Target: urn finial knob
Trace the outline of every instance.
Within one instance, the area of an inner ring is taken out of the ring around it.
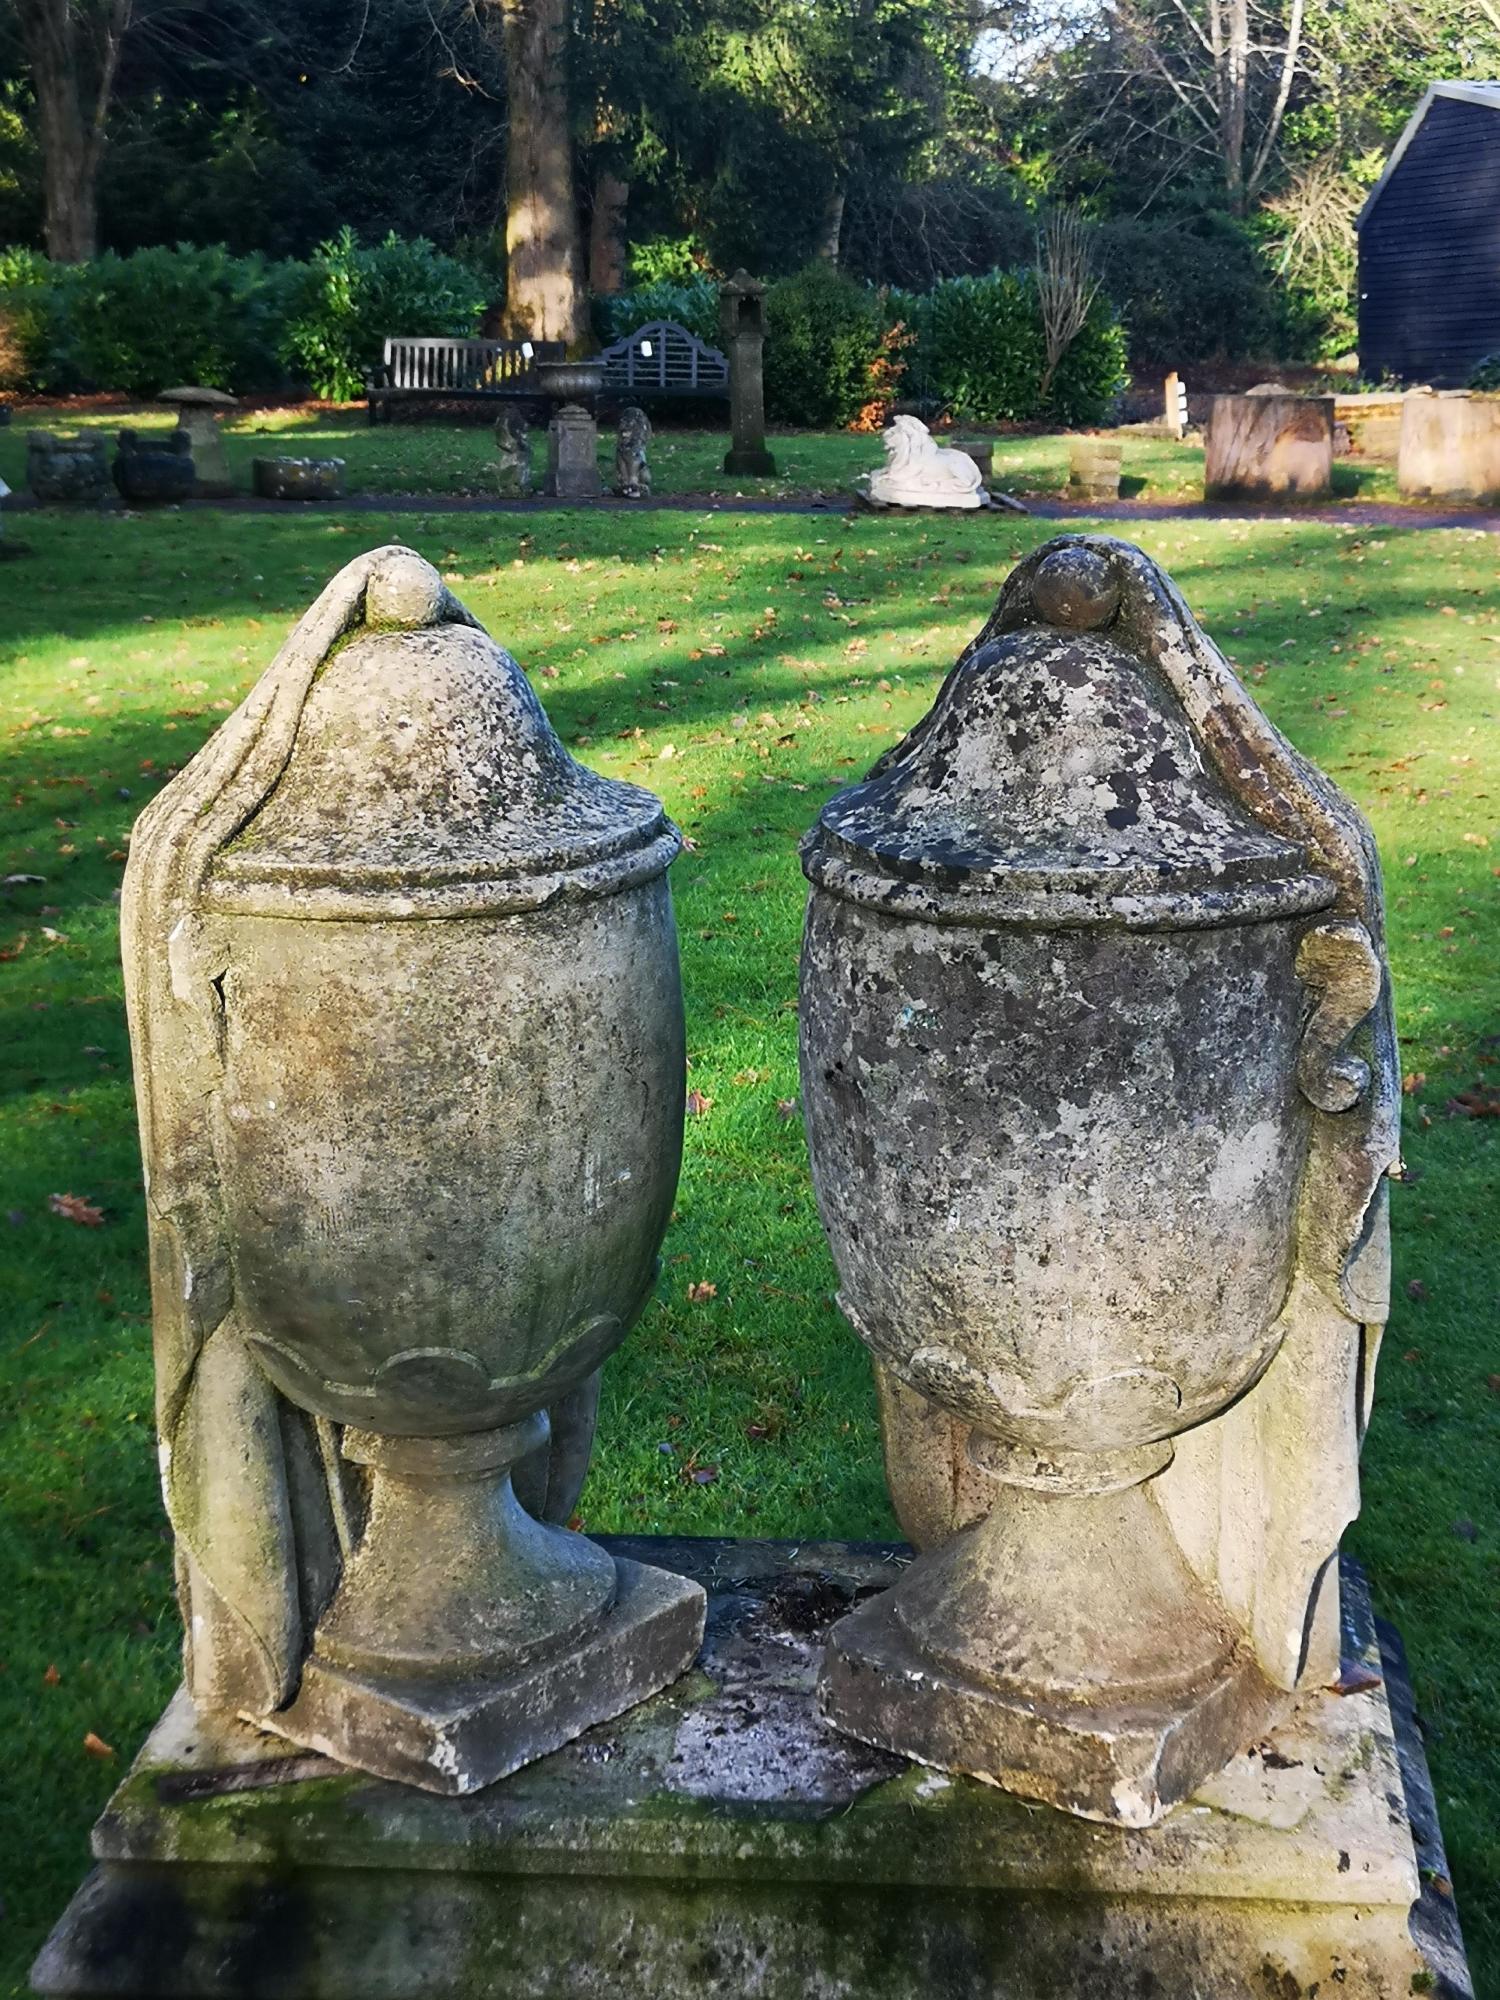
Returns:
[[[1096,631],[1108,625],[1119,610],[1121,591],[1109,559],[1097,550],[1071,544],[1052,551],[1039,564],[1033,580],[1032,595],[1036,609],[1048,623],[1081,631]]]

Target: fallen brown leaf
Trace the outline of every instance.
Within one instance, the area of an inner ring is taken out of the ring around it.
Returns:
[[[54,1193],[48,1197],[48,1208],[54,1213],[80,1226],[91,1227],[103,1226],[105,1219],[103,1211],[85,1200],[71,1193],[59,1194]]]
[[[694,1089],[688,1093],[686,1100],[686,1109],[687,1115],[695,1117],[706,1115],[712,1107],[713,1099]]]
[[[103,1759],[113,1759],[116,1754],[115,1750],[94,1732],[89,1730],[83,1740],[83,1747],[88,1754]]]
[[[61,1679],[61,1674],[55,1663],[50,1663],[44,1673],[43,1678],[44,1684],[48,1686],[57,1686]]]
[[[690,1303],[703,1303],[717,1296],[717,1288],[714,1283],[706,1281],[695,1281],[688,1284],[686,1297]]]

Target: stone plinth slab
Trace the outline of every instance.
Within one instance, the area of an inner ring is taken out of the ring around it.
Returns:
[[[1450,1907],[1428,1892],[1410,1924],[1421,1869],[1430,1881],[1446,1875],[1414,1734],[1402,1769],[1383,1686],[1317,1698],[1154,1829],[1103,1828],[889,1756],[832,1733],[816,1714],[813,1692],[827,1626],[892,1580],[905,1552],[837,1544],[614,1541],[612,1552],[696,1577],[711,1591],[702,1666],[647,1704],[473,1798],[443,1799],[358,1775],[236,1725],[205,1730],[179,1695],[95,1830],[97,1868],[44,1950],[33,1975],[42,1994],[302,2000],[704,2000],[1083,2000],[1301,2000],[1316,1990],[1348,2000],[1403,2000],[1414,1991],[1469,1993]],[[1379,1659],[1361,1586],[1350,1580],[1351,1647],[1367,1662]]]

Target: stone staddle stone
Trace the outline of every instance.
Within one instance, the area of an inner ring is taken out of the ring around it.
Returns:
[[[812,1699],[826,1627],[899,1574],[905,1551],[858,1546],[644,1540],[611,1541],[612,1554],[697,1577],[711,1592],[702,1668],[635,1710],[473,1798],[446,1799],[365,1777],[234,1724],[206,1730],[179,1694],[94,1831],[95,1870],[45,1948],[32,1975],[41,1994],[168,2000],[778,2000],[1313,2000],[1402,2000],[1422,1992],[1472,2000],[1452,1904],[1431,1887],[1447,1873],[1396,1641],[1382,1663],[1389,1683],[1318,1696],[1153,1829],[1102,1827],[867,1748],[823,1727]],[[1382,1664],[1361,1579],[1345,1568],[1346,1648],[1362,1664]]]

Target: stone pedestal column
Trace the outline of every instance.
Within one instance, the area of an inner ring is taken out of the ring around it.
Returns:
[[[720,290],[720,319],[730,367],[731,447],[724,460],[724,471],[734,475],[773,476],[776,470],[775,460],[766,447],[763,385],[764,285],[740,269]]]
[[[595,417],[580,404],[566,403],[557,410],[548,426],[548,461],[543,493],[549,497],[563,499],[591,499],[599,497],[603,489],[598,464],[598,432]]]

